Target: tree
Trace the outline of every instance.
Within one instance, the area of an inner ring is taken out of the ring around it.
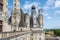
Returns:
[[[57,36],[60,36],[60,30],[58,29],[56,30],[54,30],[54,34]]]

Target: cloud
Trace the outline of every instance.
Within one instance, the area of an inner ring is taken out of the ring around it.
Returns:
[[[40,6],[39,7],[40,3],[41,2],[36,1],[32,2],[28,1],[26,1],[22,8],[24,12],[27,12],[28,8],[30,10],[33,4],[34,6],[35,4],[36,10],[36,12],[38,8],[39,10]]]
[[[44,10],[48,10],[50,8],[48,6],[44,6],[43,9]]]
[[[24,8],[27,9],[31,8],[31,5],[33,4],[26,4],[25,3]]]
[[[27,4],[31,3],[31,1],[25,1],[25,4]]]
[[[55,14],[56,14],[60,15],[60,0],[56,0],[55,3],[54,7],[55,5]]]
[[[55,14],[59,14],[60,16],[60,11],[56,10],[58,11],[55,11]]]
[[[50,6],[54,4],[55,0],[48,0],[46,4],[46,5]]]
[[[48,10],[52,8],[53,7],[54,9],[54,4],[55,0],[48,0],[44,6],[43,7],[44,10]]]
[[[42,15],[48,19],[51,19],[52,17],[48,15],[50,14],[46,13]]]
[[[32,7],[32,5],[35,5],[36,8],[39,4],[38,2],[33,2],[29,4],[25,4],[24,7],[25,8],[27,9]]]
[[[45,16],[48,16],[47,12],[46,14],[42,14]]]
[[[53,17],[48,16],[47,19],[51,19]]]
[[[60,7],[60,0],[56,0],[55,3],[55,8]]]
[[[47,0],[46,4],[43,6],[43,11],[44,15],[43,13],[44,17],[46,17],[47,19],[51,19],[54,18],[50,15],[49,14],[53,13],[55,8],[54,7],[55,3],[54,5],[55,1],[56,0]],[[53,11],[53,12],[52,13],[52,11]]]

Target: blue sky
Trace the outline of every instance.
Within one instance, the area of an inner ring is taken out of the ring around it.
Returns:
[[[23,11],[25,14],[29,8],[30,11],[33,4],[36,6],[36,11],[37,13],[35,14],[38,14],[38,9],[42,8],[44,10],[42,11],[44,18],[44,28],[47,29],[60,29],[60,0],[20,0],[20,7]],[[10,13],[12,11],[13,3],[12,5],[13,1],[11,0],[9,0],[9,6],[8,6]],[[31,15],[31,10],[30,13]]]

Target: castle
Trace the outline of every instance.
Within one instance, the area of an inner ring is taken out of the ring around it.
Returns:
[[[45,37],[44,33],[43,24],[43,20],[42,9],[40,9],[38,10],[38,14],[39,14],[37,18],[36,16],[36,9],[34,5],[32,5],[31,12],[31,17],[29,14],[29,9],[28,12],[24,14],[21,8],[20,7],[20,0],[13,0],[13,5],[12,14],[9,19],[8,17],[9,17],[8,13],[9,15],[8,6],[8,0],[0,0],[0,32],[4,32],[15,31],[13,32],[18,31],[31,31],[31,35],[29,36],[31,36],[31,40],[45,40],[45,39],[44,35]]]

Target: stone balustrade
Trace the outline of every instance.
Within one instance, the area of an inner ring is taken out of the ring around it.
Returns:
[[[45,39],[48,40],[60,40],[59,38],[55,37],[47,37],[46,35]]]
[[[10,39],[8,40],[15,38],[22,36],[26,36],[24,35],[28,36],[32,33],[29,31],[16,31],[14,32],[0,32],[0,40],[5,39],[3,40],[8,39]]]

